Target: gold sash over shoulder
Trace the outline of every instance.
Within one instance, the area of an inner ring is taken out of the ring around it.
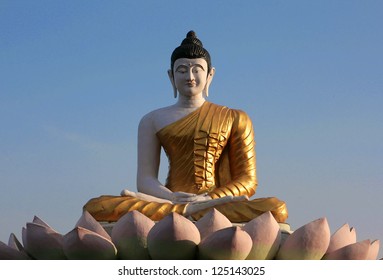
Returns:
[[[250,197],[255,193],[257,185],[256,172],[255,144],[252,124],[250,118],[243,111],[231,109],[208,102],[205,102],[201,107],[187,116],[163,128],[157,132],[157,136],[169,159],[169,171],[165,186],[174,192],[180,191],[198,194],[206,193],[214,199],[226,196],[237,196],[246,195]],[[102,196],[91,200],[83,207],[99,221],[116,221],[124,214],[130,211],[137,210],[154,220],[159,220],[171,212],[184,213],[185,204],[178,204],[151,202],[128,196]],[[246,222],[270,210],[278,222],[284,222],[288,215],[285,203],[274,197],[232,202],[214,207],[233,222]],[[191,215],[195,219],[199,219],[208,209]]]

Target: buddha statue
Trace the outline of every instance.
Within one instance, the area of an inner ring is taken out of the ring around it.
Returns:
[[[120,195],[104,195],[89,200],[84,207],[97,221],[116,221],[127,212],[137,210],[156,222],[173,211],[198,221],[210,208],[215,208],[233,222],[247,222],[269,210],[278,222],[284,222],[289,217],[285,203],[275,197],[271,197],[250,199],[255,193],[257,187],[255,143],[252,122],[245,112],[212,103],[206,100],[209,93],[209,88],[216,70],[212,67],[210,55],[194,32],[190,31],[179,47],[174,50],[171,56],[171,68],[168,73],[176,100],[175,104],[155,110],[147,114],[141,119],[138,130],[137,192],[123,190]],[[169,168],[166,183],[162,184],[158,178],[161,148],[163,148],[169,160]]]

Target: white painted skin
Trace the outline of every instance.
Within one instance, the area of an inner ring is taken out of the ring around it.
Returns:
[[[187,58],[180,58],[175,61],[174,66],[174,70],[168,70],[168,75],[175,93],[178,93],[178,98],[175,104],[155,110],[147,114],[141,119],[138,130],[138,154],[137,185],[138,193],[134,193],[128,190],[122,190],[121,195],[135,196],[148,201],[179,203],[189,203],[185,210],[185,215],[189,215],[195,212],[211,207],[228,202],[249,199],[245,196],[235,197],[230,196],[211,200],[210,196],[203,194],[198,195],[184,192],[172,192],[161,183],[158,178],[161,150],[161,146],[156,134],[159,130],[172,123],[186,116],[201,106],[205,102],[207,93],[215,72],[215,68],[212,68],[208,74],[208,63],[202,58],[189,59]]]

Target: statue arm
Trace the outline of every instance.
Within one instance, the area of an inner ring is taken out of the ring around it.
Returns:
[[[253,127],[251,120],[246,113],[235,109],[234,114],[234,120],[228,146],[229,150],[228,152],[231,176],[231,181],[225,185],[216,188],[209,194],[213,199],[228,196],[244,196],[251,197],[255,192],[257,186],[256,171],[256,163],[255,144]]]
[[[161,145],[156,135],[156,131],[153,122],[153,113],[150,113],[141,119],[138,130],[137,171],[137,188],[139,192],[160,198],[171,200],[171,196],[172,192],[160,183],[158,176],[160,161]]]

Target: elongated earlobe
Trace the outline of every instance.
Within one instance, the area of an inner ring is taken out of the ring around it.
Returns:
[[[203,91],[203,95],[204,93],[205,97],[208,97],[209,95],[208,91],[209,87],[210,86],[206,85]]]
[[[210,71],[210,73],[208,75],[205,87],[203,91],[204,94],[207,98],[209,95],[209,87],[212,81],[213,77],[215,73],[215,68],[212,68]]]
[[[175,85],[174,78],[172,72],[172,71],[170,68],[168,71],[168,75],[171,83],[172,85],[173,90],[174,98],[177,98],[177,89]]]

